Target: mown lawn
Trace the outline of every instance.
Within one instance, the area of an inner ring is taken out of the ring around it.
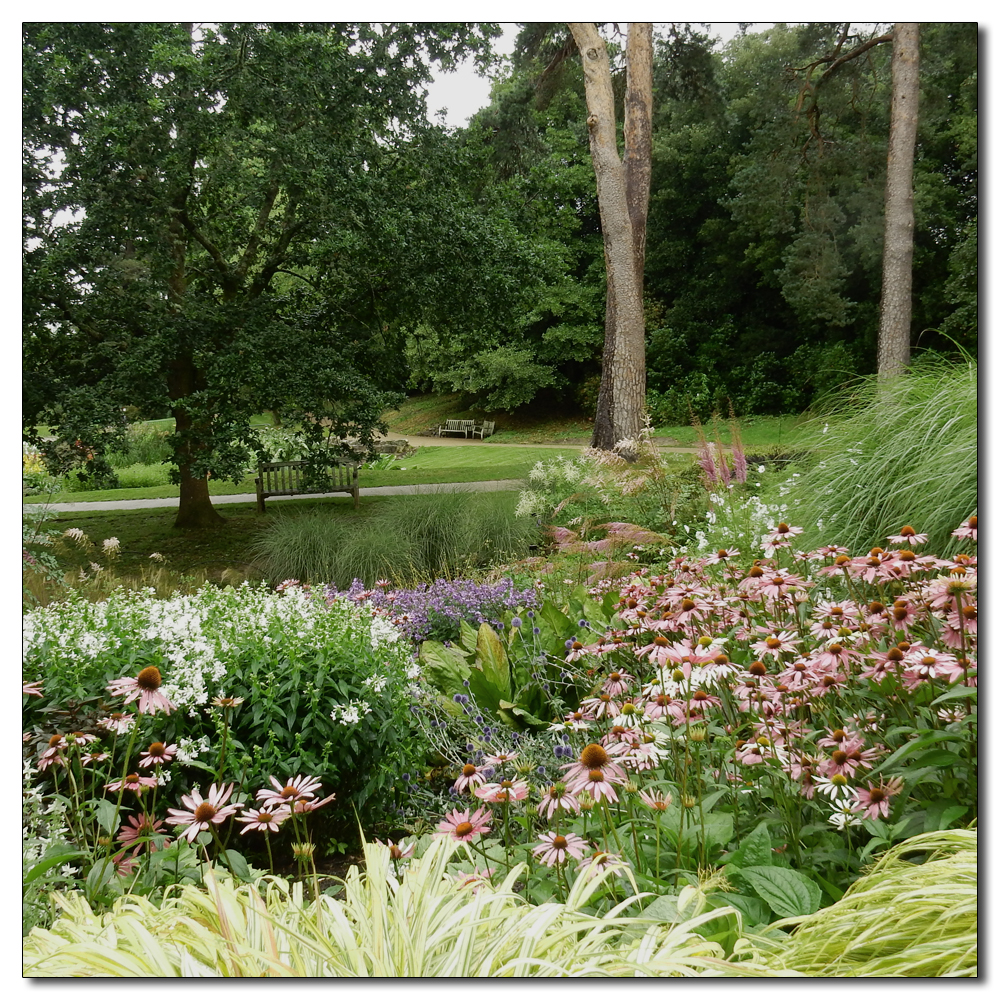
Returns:
[[[399,485],[413,485],[523,478],[537,461],[559,455],[557,450],[521,446],[451,447],[445,446],[421,446],[413,456],[400,460],[389,470],[362,469],[358,479],[362,487],[379,487]],[[93,501],[172,498],[178,495],[175,484],[155,487],[77,492],[62,492],[49,497],[30,496],[24,502],[89,502]],[[210,482],[210,494],[217,496],[255,493],[254,474],[248,474],[239,484],[222,481]],[[577,454],[580,448],[567,445],[566,457]]]

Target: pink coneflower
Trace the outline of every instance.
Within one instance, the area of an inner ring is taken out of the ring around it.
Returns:
[[[99,751],[97,752],[87,752],[81,755],[80,760],[82,765],[87,766],[104,762],[110,758],[110,753]]]
[[[287,805],[267,807],[263,806],[246,808],[241,816],[237,817],[238,822],[245,824],[244,828],[240,831],[242,835],[252,830],[256,831],[277,833],[281,824],[290,817],[291,811]]]
[[[484,755],[484,762],[497,768],[501,768],[519,758],[519,752],[499,752],[494,755]]]
[[[43,696],[42,687],[44,681],[38,680],[34,681],[22,681],[22,691],[23,695]]]
[[[167,746],[160,742],[154,742],[149,745],[145,756],[140,759],[139,764],[142,767],[149,767],[166,764],[170,763],[178,750],[178,746],[174,744]]]
[[[135,677],[124,677],[113,680],[106,688],[114,696],[124,696],[126,704],[138,699],[137,709],[140,714],[151,713],[161,710],[167,715],[176,708],[165,696],[157,692],[162,683],[162,675],[156,666],[147,666]]]
[[[614,718],[620,714],[620,704],[610,693],[604,692],[594,697],[583,699],[580,704],[581,709],[592,714],[596,718]]]
[[[477,787],[487,782],[488,778],[481,768],[471,762],[467,762],[463,767],[461,773],[454,783],[453,787],[455,791],[460,793],[467,790],[472,791]]]
[[[214,782],[210,787],[207,799],[203,798],[199,789],[192,789],[190,795],[181,795],[182,803],[187,806],[187,810],[168,808],[167,821],[175,826],[190,825],[178,835],[193,843],[199,832],[209,830],[211,824],[220,824],[226,819],[234,815],[242,806],[242,802],[227,803],[234,789],[234,784],[217,786]]]
[[[316,793],[321,787],[320,781],[313,777],[305,777],[298,775],[294,778],[290,779],[283,785],[273,776],[268,777],[274,789],[262,789],[257,792],[255,797],[265,806],[274,806],[285,804],[290,806],[297,801],[313,799]]]
[[[455,810],[446,814],[444,819],[438,824],[436,836],[443,836],[447,835],[458,841],[471,841],[475,836],[489,833],[492,828],[488,825],[492,820],[492,813],[487,808],[480,808],[470,815],[469,810]]]
[[[795,652],[799,641],[795,632],[787,631],[781,631],[769,635],[765,638],[751,645],[751,650],[759,656],[769,654],[776,658],[781,652]]]
[[[627,866],[620,856],[600,850],[596,850],[589,856],[583,859],[578,867],[579,871],[587,877],[609,869]]]
[[[662,812],[669,808],[672,802],[672,796],[669,792],[665,794],[658,789],[653,789],[652,791],[640,790],[638,794],[642,802],[650,809],[657,812]]]
[[[312,799],[300,798],[295,800],[291,808],[293,813],[298,815],[308,813],[315,811],[336,799],[336,793],[332,793],[322,799],[310,798]]]
[[[739,549],[735,548],[729,549],[719,549],[711,556],[705,560],[705,565],[716,565],[734,559],[740,555]]]
[[[953,537],[968,538],[975,542],[977,540],[978,518],[976,514],[968,518],[962,525],[951,533]]]
[[[879,815],[887,819],[889,815],[891,799],[902,791],[903,783],[901,779],[897,777],[876,786],[869,785],[869,789],[858,789],[854,791],[855,803],[851,810],[857,813],[862,813],[862,818],[876,819]]]
[[[765,555],[770,559],[779,549],[791,547],[791,539],[805,530],[801,527],[792,527],[782,521],[775,527],[768,528],[768,532],[762,536],[762,544]]]
[[[595,767],[581,773],[577,773],[572,779],[567,775],[567,786],[573,794],[587,793],[596,802],[606,799],[612,801],[618,802],[617,794],[614,789],[614,784],[623,784],[625,780],[616,777],[603,769]]]
[[[857,658],[859,654],[837,641],[833,641],[826,648],[815,653],[809,661],[811,667],[818,675],[828,672],[849,669],[851,659]]]
[[[568,791],[566,785],[561,781],[549,787],[543,795],[542,801],[539,806],[539,814],[544,813],[550,822],[557,811],[561,809],[569,813],[576,814],[581,810],[578,798]]]
[[[106,784],[104,788],[108,791],[117,791],[123,788],[134,792],[139,795],[148,787],[154,787],[158,784],[156,778],[152,777],[140,776],[137,774],[133,773],[120,780]]]
[[[396,843],[389,839],[383,846],[388,847],[391,859],[395,861],[413,857],[415,850],[415,841],[408,845],[404,846]],[[376,838],[376,843],[383,843]]]
[[[889,536],[887,539],[891,544],[904,545],[908,548],[911,546],[925,543],[928,538],[928,534],[916,532],[910,525],[902,527],[897,535]]]
[[[636,680],[634,676],[623,671],[612,671],[606,678],[602,686],[604,692],[612,696],[624,694]]]
[[[582,858],[587,845],[583,838],[571,833],[564,835],[549,831],[540,835],[543,843],[532,849],[532,853],[537,857],[542,864],[549,866],[564,864],[569,855],[578,861]]]
[[[146,838],[160,833],[163,827],[163,822],[143,812],[137,816],[129,816],[121,826],[118,833],[118,841],[127,846],[134,843],[140,838]],[[154,841],[150,840],[146,843],[150,852],[158,849]],[[169,846],[170,840],[166,838],[163,842],[163,847]]]
[[[843,774],[852,779],[858,767],[870,768],[879,754],[879,748],[862,749],[864,743],[859,739],[844,741],[838,749],[833,750],[829,758],[822,765],[822,771],[828,777],[838,774]]]
[[[114,712],[97,722],[98,727],[115,734],[120,735],[128,733],[131,729],[135,721],[135,715],[130,713],[124,713]]]
[[[37,764],[38,769],[42,771],[55,764],[64,766],[66,762],[62,752],[68,748],[68,744],[65,738],[62,734],[56,733],[49,739],[47,749],[42,752],[39,756]]]
[[[473,794],[482,801],[493,803],[498,803],[520,801],[526,799],[529,793],[529,785],[523,781],[511,781],[505,779],[499,782],[486,783],[474,789]]]
[[[850,729],[837,728],[831,729],[826,730],[827,735],[820,738],[816,741],[816,745],[820,747],[825,747],[840,748],[852,742],[861,740],[860,734]]]
[[[622,744],[613,744],[606,747],[596,743],[592,743],[584,747],[577,761],[562,766],[565,772],[564,780],[570,785],[579,778],[583,777],[593,769],[601,769],[621,783],[625,780],[624,770],[612,761],[612,756],[619,756],[628,752],[629,746]],[[571,791],[577,791],[571,787]]]

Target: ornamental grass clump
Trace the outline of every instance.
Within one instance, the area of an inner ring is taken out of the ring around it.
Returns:
[[[513,498],[502,493],[444,492],[428,497],[400,497],[380,502],[361,519],[337,520],[320,511],[302,515],[282,514],[263,532],[254,549],[262,574],[273,582],[288,578],[312,582],[330,582],[345,589],[357,578],[372,587],[379,578],[403,586],[438,577],[456,577],[495,563],[528,555],[529,547],[540,542],[540,531],[534,518],[515,515]]]
[[[600,918],[587,913],[588,900],[607,880],[609,869],[578,882],[566,903],[528,904],[513,888],[524,867],[518,865],[497,887],[458,872],[455,842],[439,839],[397,873],[398,862],[387,845],[365,843],[365,872],[352,868],[344,881],[341,899],[325,895],[307,904],[301,887],[273,877],[237,887],[210,870],[205,887],[177,886],[168,891],[159,905],[144,897],[123,897],[105,914],[95,913],[81,895],[60,894],[56,898],[62,914],[49,930],[35,929],[24,941],[22,969],[25,977],[176,977],[180,976],[297,977],[381,977],[750,976],[771,975],[752,962],[737,964],[725,961],[720,947],[697,933],[712,913],[667,923],[624,915],[638,901],[634,895]]]
[[[791,969],[811,977],[976,977],[978,973],[978,895],[977,830],[934,831],[913,837],[889,850],[837,902],[806,917],[779,921],[773,928],[788,933],[788,937],[755,939],[757,959],[774,969]],[[908,859],[921,854],[918,864]]]
[[[792,517],[807,528],[806,544],[817,545],[831,538],[853,550],[870,548],[905,522],[918,522],[928,537],[929,550],[948,557],[962,547],[949,535],[956,524],[978,510],[978,372],[976,363],[917,359],[911,371],[890,378],[874,377],[861,383],[829,418],[815,421],[813,432],[803,444],[817,459],[797,480],[777,489],[781,502],[789,505]]]

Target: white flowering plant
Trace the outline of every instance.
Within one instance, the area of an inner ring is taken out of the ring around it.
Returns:
[[[31,611],[24,616],[24,677],[41,680],[46,695],[25,705],[25,728],[31,728],[39,749],[58,731],[100,732],[96,720],[124,707],[108,691],[108,682],[155,667],[161,680],[157,690],[175,708],[171,713],[138,714],[139,747],[150,740],[179,745],[178,760],[188,777],[170,782],[178,793],[211,773],[218,781],[238,779],[245,786],[266,784],[270,775],[309,773],[337,792],[337,802],[324,815],[356,828],[355,809],[366,818],[390,809],[396,777],[421,751],[420,731],[411,724],[406,692],[413,663],[410,644],[370,607],[330,599],[293,584],[276,594],[263,587],[246,584],[235,588],[206,587],[193,594],[163,600],[150,593],[117,593],[97,604],[76,598]]]

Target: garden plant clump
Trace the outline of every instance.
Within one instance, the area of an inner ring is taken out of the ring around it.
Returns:
[[[235,588],[209,588],[163,601],[150,594],[119,592],[96,604],[79,597],[26,613],[24,623],[26,784],[41,816],[58,817],[68,836],[63,840],[40,828],[36,839],[49,845],[33,870],[39,878],[52,858],[69,853],[92,899],[124,889],[111,875],[130,874],[121,846],[156,849],[156,837],[173,838],[165,808],[190,800],[197,815],[204,793],[217,823],[232,802],[250,808],[254,789],[285,788],[301,775],[318,803],[320,785],[336,794],[317,819],[320,852],[355,837],[359,817],[368,824],[392,809],[397,775],[424,757],[419,729],[412,724],[408,691],[416,675],[409,645],[390,622],[350,602],[315,602],[303,588],[287,588],[283,594],[247,585]],[[305,842],[302,831],[291,827],[309,809],[274,810],[260,832],[276,833],[283,820],[292,819],[279,841],[286,854]],[[158,852],[149,885],[166,879],[162,852]],[[233,824],[227,824],[223,857],[232,857]],[[175,858],[175,874],[192,859]],[[258,861],[266,845],[256,844]]]

